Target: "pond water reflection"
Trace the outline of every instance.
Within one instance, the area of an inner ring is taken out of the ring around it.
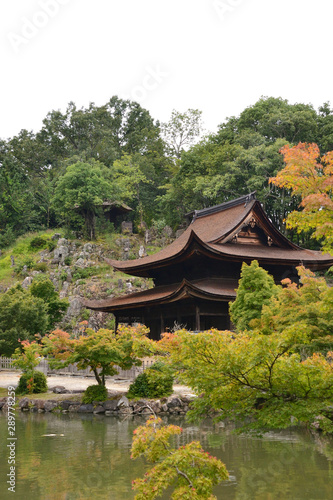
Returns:
[[[16,494],[8,492],[6,482],[9,471],[7,446],[7,421],[5,415],[0,415],[0,444],[1,448],[0,463],[1,499],[32,500],[76,500],[95,499],[128,500],[134,498],[130,483],[134,478],[142,476],[146,468],[143,460],[130,460],[130,450],[133,430],[146,420],[142,417],[130,417],[123,420],[113,417],[90,415],[21,413],[16,415],[16,435],[17,439],[16,454]],[[206,421],[199,426],[185,424],[183,417],[165,419],[165,421],[183,426],[184,434],[180,436],[179,445],[194,440],[200,440],[205,450],[221,459],[226,464],[231,479],[217,487],[214,492],[219,500],[328,500],[333,498],[333,439],[318,435],[314,436],[304,431],[294,430],[267,433],[261,438],[233,435],[231,426],[213,425],[211,421]]]

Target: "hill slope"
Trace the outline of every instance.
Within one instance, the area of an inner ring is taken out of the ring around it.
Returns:
[[[17,283],[21,284],[24,288],[28,288],[36,275],[42,273],[50,278],[61,298],[68,298],[69,304],[68,310],[58,327],[67,331],[77,333],[79,321],[87,320],[90,327],[97,329],[103,327],[114,328],[114,319],[112,315],[106,313],[89,311],[82,306],[82,298],[104,299],[152,287],[151,280],[129,276],[116,271],[105,262],[105,257],[120,260],[140,257],[139,253],[149,254],[157,252],[160,248],[171,241],[170,235],[168,231],[159,234],[153,231],[146,232],[145,236],[136,234],[115,234],[105,235],[95,242],[84,241],[80,239],[67,239],[63,237],[64,232],[60,230],[25,235],[17,240],[15,244],[2,253],[0,257],[0,292],[4,292]]]

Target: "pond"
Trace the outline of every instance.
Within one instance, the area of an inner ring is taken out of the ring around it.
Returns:
[[[8,458],[7,421],[5,414],[0,415],[0,469],[1,499],[32,500],[76,500],[95,499],[128,500],[134,498],[130,483],[134,478],[142,476],[147,467],[142,459],[130,460],[130,452],[133,430],[144,423],[144,417],[128,417],[124,419],[96,415],[48,414],[30,413],[17,413],[16,420],[16,492],[7,491]],[[305,431],[295,430],[267,432],[261,439],[232,433],[232,425],[214,424],[208,420],[197,426],[185,423],[183,417],[165,418],[165,421],[183,426],[184,432],[179,441],[179,445],[194,440],[200,440],[205,450],[222,460],[226,464],[231,479],[215,488],[214,492],[219,500],[328,500],[333,498],[333,439],[317,434],[313,435]]]

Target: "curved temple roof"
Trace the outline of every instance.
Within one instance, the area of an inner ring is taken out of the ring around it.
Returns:
[[[201,253],[208,254],[215,258],[240,262],[256,259],[262,263],[297,265],[301,264],[312,269],[325,269],[333,264],[333,256],[316,251],[302,249],[290,241],[275,228],[256,199],[254,192],[250,194],[216,206],[194,212],[193,219],[190,225],[179,238],[156,254],[139,259],[123,261],[107,260],[108,263],[118,270],[135,276],[149,277],[152,269],[162,268],[176,262],[181,262],[194,253]],[[234,243],[240,230],[252,222],[260,229],[267,239],[267,244],[254,245],[250,243]]]
[[[191,282],[185,279],[180,283],[175,283],[170,285],[160,286],[147,290],[101,301],[96,300],[94,301],[85,300],[84,305],[90,309],[108,312],[118,311],[123,309],[127,309],[150,306],[156,304],[167,304],[191,297],[201,298],[207,300],[219,300],[223,301],[235,299],[236,295],[236,289],[238,285],[236,280],[227,280],[219,278],[211,278],[207,279],[196,280]]]

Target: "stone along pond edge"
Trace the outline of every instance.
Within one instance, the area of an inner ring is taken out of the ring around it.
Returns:
[[[96,401],[91,404],[84,404],[77,400],[34,399],[26,397],[17,398],[17,405],[18,409],[25,412],[28,411],[42,413],[85,413],[111,415],[130,415],[151,414],[153,413],[163,415],[169,414],[174,415],[184,415],[188,412],[190,403],[196,397],[192,395],[172,396],[156,399],[142,399],[130,400],[124,394],[114,398],[101,402]],[[5,411],[8,407],[6,397],[0,399],[0,410]]]

